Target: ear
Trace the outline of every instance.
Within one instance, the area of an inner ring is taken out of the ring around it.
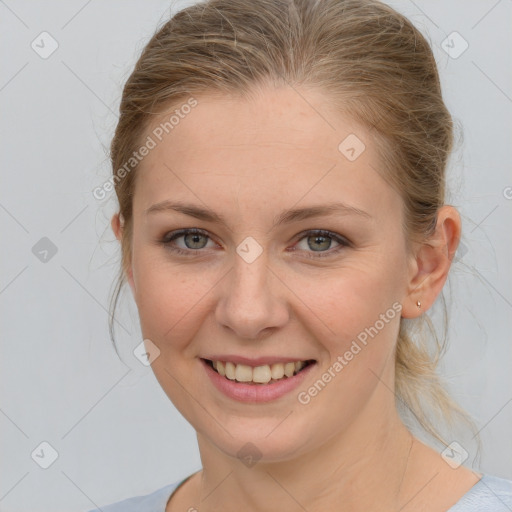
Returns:
[[[124,221],[122,215],[119,213],[114,214],[111,220],[111,226],[116,238],[120,242],[122,242],[124,225]],[[126,277],[131,289],[134,296],[135,297],[136,290],[133,277],[133,270],[131,264],[126,270]]]
[[[452,261],[460,241],[461,227],[460,215],[454,207],[446,205],[439,209],[435,231],[427,240],[416,246],[410,260],[410,276],[408,282],[408,294],[403,303],[402,318],[413,318],[417,317],[430,308],[441,291],[448,276]],[[416,306],[419,300],[422,307]]]

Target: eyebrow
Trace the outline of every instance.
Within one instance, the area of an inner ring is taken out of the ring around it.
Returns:
[[[313,217],[328,216],[336,213],[342,215],[354,215],[368,219],[372,218],[370,214],[356,207],[339,202],[322,205],[286,210],[280,213],[273,221],[273,227],[303,220]],[[181,202],[173,202],[166,200],[155,204],[145,210],[146,215],[158,212],[174,211],[205,221],[214,222],[227,226],[226,218],[212,210]]]

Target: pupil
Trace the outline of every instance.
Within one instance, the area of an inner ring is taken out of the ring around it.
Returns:
[[[204,247],[205,243],[204,243],[198,247],[193,245],[199,242],[198,241],[201,237],[205,238],[203,235],[199,234],[195,233],[197,234],[189,234],[185,236],[185,239],[187,247],[192,248],[200,248]],[[191,239],[188,237],[192,237],[192,247],[190,246],[188,242]]]
[[[321,245],[323,240],[323,242],[327,242],[327,244],[322,247],[319,248],[322,249],[328,249],[330,245],[330,240],[329,238],[324,236],[317,235],[313,237],[310,238],[314,238],[315,242],[314,241],[315,245],[317,243]],[[313,245],[313,248],[310,244],[310,248],[314,250],[316,250],[318,249],[318,245],[316,249]]]

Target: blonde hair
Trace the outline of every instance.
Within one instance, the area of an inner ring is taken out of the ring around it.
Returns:
[[[379,150],[383,175],[402,197],[404,206],[404,233],[409,249],[412,242],[425,240],[435,229],[437,213],[445,199],[445,170],[453,143],[453,121],[443,101],[436,63],[428,42],[407,18],[377,0],[211,0],[192,5],[177,13],[156,32],[144,49],[123,90],[119,120],[111,146],[112,170],[120,169],[140,144],[154,118],[190,96],[205,93],[235,94],[246,98],[258,87],[270,84],[299,86],[323,91],[338,111],[346,113],[369,129]],[[415,337],[410,329],[430,320],[423,315],[421,320],[407,323],[402,317],[396,348],[396,394],[399,402],[413,414],[425,432],[445,443],[431,417],[432,413],[449,422],[456,416],[468,419],[467,415],[450,397],[444,388],[436,369],[445,345],[434,334],[433,338],[419,331]],[[131,257],[132,203],[137,173],[135,168],[114,186],[124,224],[121,270],[114,295],[110,329],[114,347],[113,319],[117,301]]]

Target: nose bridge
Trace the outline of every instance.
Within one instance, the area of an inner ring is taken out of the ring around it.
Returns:
[[[257,248],[252,240],[246,240],[238,246],[234,259],[232,271],[228,273],[226,282],[216,309],[216,317],[218,322],[234,331],[237,336],[247,338],[257,338],[260,332],[269,328],[279,327],[285,324],[288,318],[287,308],[280,291],[277,280],[269,266],[268,252]]]

